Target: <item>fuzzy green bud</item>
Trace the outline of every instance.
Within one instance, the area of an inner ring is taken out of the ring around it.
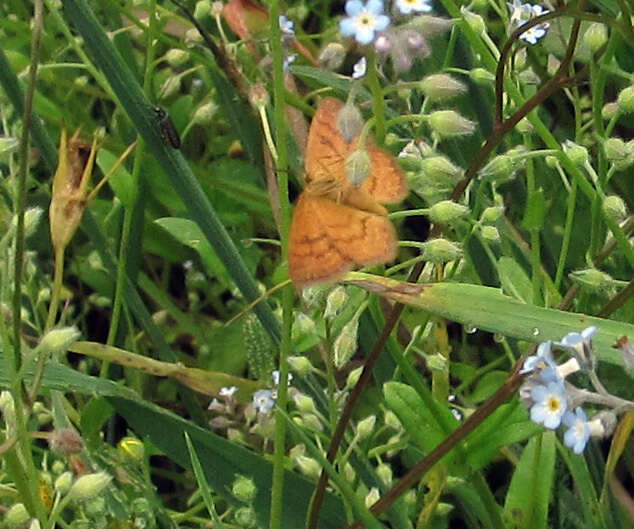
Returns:
[[[437,263],[453,261],[462,257],[463,252],[459,244],[443,239],[439,238],[437,239],[433,239],[424,243],[424,256],[425,260]]]
[[[26,209],[24,216],[24,231],[25,237],[30,237],[34,233],[36,229],[43,212],[43,209],[39,207],[35,207]],[[17,216],[15,216],[12,221],[12,226],[14,230],[17,225]]]
[[[211,15],[211,3],[207,0],[201,0],[196,3],[194,10],[194,18],[199,21],[205,19]]]
[[[23,503],[17,503],[10,507],[5,516],[5,522],[7,526],[12,529],[16,529],[26,527],[31,517]]]
[[[324,318],[328,320],[335,318],[346,303],[349,297],[344,286],[338,285],[328,295],[326,302],[326,307],[324,311]]]
[[[486,30],[486,25],[483,18],[479,15],[470,11],[463,6],[461,9],[461,13],[463,17],[473,31],[479,35],[483,35]]]
[[[57,354],[66,352],[69,347],[76,341],[78,340],[81,334],[77,327],[73,326],[50,330],[43,336],[38,346],[38,350],[42,353],[49,354]]]
[[[345,466],[344,464],[343,474],[346,480],[350,483],[354,482],[356,478],[356,472],[352,466],[349,462],[346,462]]]
[[[385,414],[384,419],[385,425],[392,429],[397,430],[402,430],[402,425],[395,413],[388,409]]]
[[[488,84],[495,81],[495,75],[487,70],[483,68],[475,68],[469,71],[469,77],[475,82],[481,84]]]
[[[232,494],[239,500],[245,503],[251,503],[255,498],[257,494],[257,488],[253,480],[249,477],[238,475],[232,485]]]
[[[315,324],[314,320],[302,312],[297,312],[295,315],[295,319],[293,327],[293,334],[298,336],[315,333]]]
[[[617,103],[621,112],[628,114],[634,112],[634,85],[630,85],[632,86],[627,87],[620,92],[617,97]]]
[[[455,97],[466,92],[466,85],[449,74],[433,74],[426,77],[418,84],[424,95],[430,100],[435,101],[440,101]]]
[[[613,280],[610,275],[594,268],[587,268],[589,269],[580,270],[570,273],[569,276],[571,280],[583,288],[586,288],[591,291],[595,292],[603,290],[611,285]]]
[[[104,496],[98,496],[85,502],[84,506],[85,514],[90,518],[94,519],[100,517],[104,515],[106,511],[106,501]]]
[[[532,123],[525,117],[518,122],[516,126],[516,130],[522,134],[532,134],[534,131],[534,127]]]
[[[345,389],[352,389],[357,383],[361,375],[363,368],[364,367],[358,367],[360,368],[356,368],[349,373],[347,378],[346,381]]]
[[[305,376],[312,372],[314,369],[309,359],[304,356],[289,356],[287,360],[292,370],[298,374],[301,377]]]
[[[244,506],[237,509],[234,513],[234,519],[237,525],[242,528],[247,529],[253,528],[257,526],[257,519],[255,511],[252,506]]]
[[[357,349],[358,318],[354,318],[345,325],[333,343],[334,363],[335,367],[339,369],[345,365],[353,356]]]
[[[316,479],[320,476],[321,472],[321,465],[314,459],[304,455],[300,455],[296,457],[295,461],[297,465],[301,472],[305,475]]]
[[[624,201],[620,196],[616,195],[609,195],[604,199],[602,206],[604,212],[606,216],[618,222],[622,220],[627,214],[627,208]]]
[[[463,217],[469,213],[469,208],[465,206],[449,200],[444,200],[433,205],[429,210],[428,216],[432,222],[446,224],[453,222]]]
[[[113,477],[105,472],[100,472],[80,476],[72,486],[67,496],[73,501],[84,501],[94,497],[101,493],[104,488],[108,486]]]
[[[226,432],[227,439],[233,443],[241,444],[246,442],[245,436],[243,432],[237,429],[233,428],[228,428]]]
[[[364,122],[361,114],[359,110],[355,105],[347,103],[342,107],[337,116],[337,130],[345,140],[345,141],[349,143],[360,135]]]
[[[198,107],[195,112],[192,119],[194,123],[201,125],[207,125],[211,123],[213,116],[217,113],[218,105],[214,102],[209,102]]]
[[[606,26],[601,23],[592,23],[584,34],[583,38],[583,42],[590,50],[593,53],[597,52],[607,41],[608,36]]]
[[[476,125],[473,121],[466,119],[457,112],[452,110],[440,110],[431,113],[428,117],[428,123],[432,130],[442,137],[449,137],[469,135],[474,132]]]
[[[463,169],[455,165],[445,156],[431,156],[421,160],[421,170],[427,175],[438,181],[446,182],[452,185],[461,180],[463,175]]]
[[[604,105],[601,111],[601,115],[604,120],[608,120],[613,118],[619,111],[619,105],[615,102],[609,102]]]
[[[480,218],[480,222],[491,224],[497,222],[504,212],[504,207],[498,206],[492,206],[486,208],[483,212]]]
[[[374,429],[376,421],[376,415],[369,415],[369,416],[360,421],[357,425],[356,431],[356,435],[359,441],[361,441],[369,437]]]
[[[366,150],[360,149],[356,149],[349,155],[345,161],[346,172],[349,184],[356,187],[360,187],[369,175],[371,170],[371,163],[370,158]]]
[[[376,471],[379,478],[384,484],[389,486],[393,479],[393,474],[392,470],[390,466],[384,463],[380,463],[377,468]]]
[[[17,151],[19,147],[19,141],[17,138],[9,137],[2,137],[0,140],[0,159],[12,153]]]
[[[514,177],[516,169],[516,165],[512,157],[506,154],[502,154],[495,157],[479,171],[479,176],[484,179],[506,181],[511,179]]]
[[[292,397],[298,410],[303,413],[315,413],[317,412],[314,401],[312,398],[304,394],[298,392]]]
[[[614,164],[615,168],[618,170],[622,170],[626,169],[634,163],[634,148],[632,148],[632,142],[625,143],[621,138],[614,137],[607,139],[604,143],[604,147],[606,156],[609,161]]]
[[[181,77],[178,75],[173,75],[168,77],[162,85],[159,91],[162,98],[168,99],[173,96],[180,91],[181,85]]]
[[[346,50],[342,44],[334,42],[327,44],[318,56],[318,62],[323,65],[325,69],[332,71],[339,69],[343,63],[346,55]]]
[[[218,0],[211,3],[211,10],[210,12],[211,16],[215,17],[219,17],[222,15],[224,6],[223,2],[219,0]]]
[[[302,416],[305,427],[311,430],[318,432],[322,432],[325,428],[319,418],[314,414],[310,413]]]
[[[566,140],[563,144],[563,151],[570,159],[576,165],[582,167],[589,161],[589,157],[588,150],[584,147],[570,140]]]
[[[189,53],[183,50],[177,48],[173,48],[168,51],[165,55],[165,59],[170,66],[177,67],[182,65],[187,61],[189,57]]]
[[[66,469],[66,465],[63,461],[59,460],[56,460],[52,463],[51,468],[51,472],[55,475],[61,475]]]
[[[373,505],[380,499],[380,495],[379,491],[377,487],[372,487],[368,493],[365,498],[365,504],[366,508],[370,508]]]
[[[483,238],[487,241],[491,243],[498,244],[501,239],[499,231],[495,226],[490,225],[486,225],[481,227],[481,234]]]

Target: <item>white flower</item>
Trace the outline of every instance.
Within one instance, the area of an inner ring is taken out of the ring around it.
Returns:
[[[367,59],[364,55],[358,62],[353,65],[353,71],[352,75],[353,79],[361,79],[366,75],[367,71]]]
[[[267,389],[265,389],[256,391],[253,395],[253,405],[256,410],[262,413],[268,413],[272,409],[275,404],[272,391]]]
[[[386,30],[390,22],[390,18],[383,13],[384,6],[382,0],[369,0],[365,4],[360,0],[348,0],[345,5],[345,11],[348,16],[340,21],[339,26],[340,32],[345,36],[352,37],[361,44],[369,44],[374,40],[375,32]]]
[[[574,454],[580,454],[584,449],[590,437],[591,431],[586,415],[581,407],[577,407],[574,413],[569,411],[563,416],[562,422],[569,428],[564,435],[564,444],[573,450]]]
[[[556,429],[560,424],[567,407],[567,401],[565,389],[562,383],[556,382],[551,382],[546,385],[539,385],[532,388],[531,395],[534,404],[531,408],[530,414],[532,421],[542,425],[547,428],[552,429]]]
[[[235,386],[230,386],[232,387],[222,387],[219,392],[220,397],[232,397],[238,390],[239,389]]]
[[[430,12],[432,8],[430,0],[396,0],[395,4],[397,9],[403,14],[409,14],[412,12]]]

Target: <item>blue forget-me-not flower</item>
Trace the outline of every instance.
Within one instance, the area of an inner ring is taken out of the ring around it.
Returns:
[[[366,4],[360,0],[348,0],[345,5],[345,11],[348,16],[340,21],[339,26],[340,32],[345,36],[352,37],[361,44],[369,44],[374,40],[376,32],[382,31],[386,29],[390,22],[390,18],[383,13],[384,7],[382,0],[368,0]]]

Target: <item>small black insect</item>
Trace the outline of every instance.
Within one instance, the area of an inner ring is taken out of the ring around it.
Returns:
[[[152,108],[159,126],[160,133],[164,143],[176,149],[180,148],[181,142],[179,135],[168,113],[163,109],[157,106]]]

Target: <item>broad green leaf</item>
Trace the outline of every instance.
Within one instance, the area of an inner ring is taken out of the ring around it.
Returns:
[[[522,455],[513,475],[506,499],[504,512],[508,525],[520,529],[547,529],[548,510],[553,482],[556,447],[556,437],[554,432],[546,432],[541,436],[532,438],[524,449]]]

